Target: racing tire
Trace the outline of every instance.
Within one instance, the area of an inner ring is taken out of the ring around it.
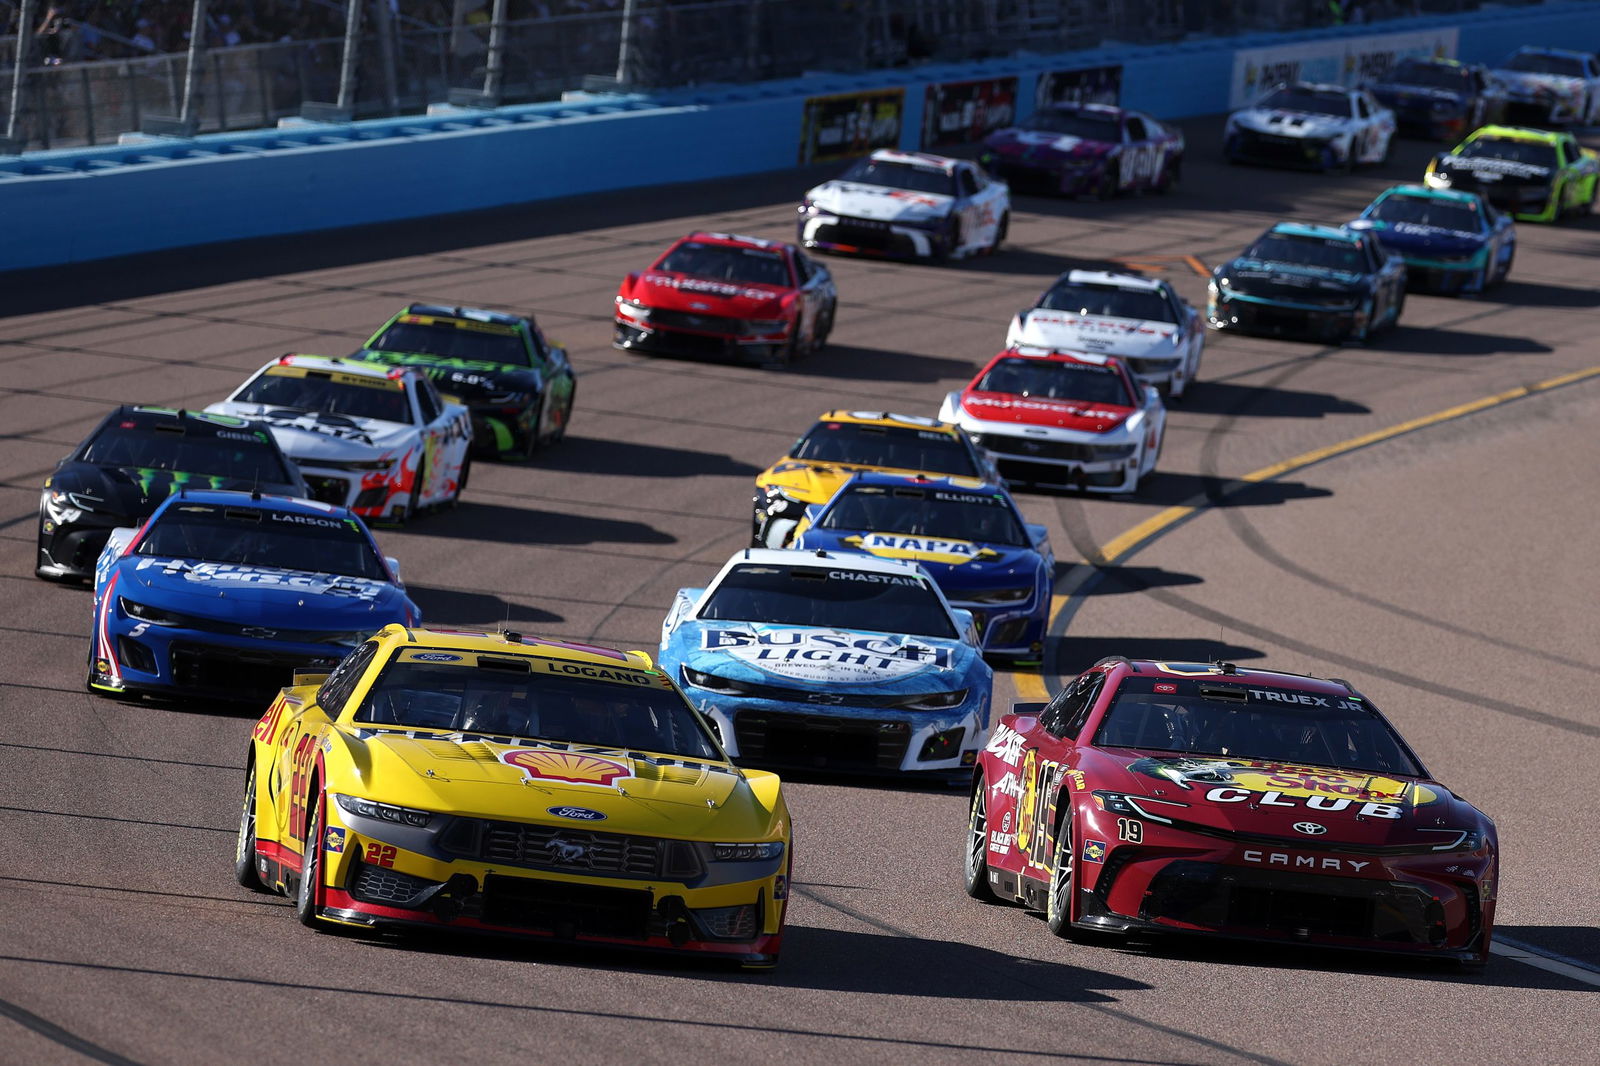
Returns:
[[[987,256],[998,253],[1008,234],[1010,217],[1008,211],[1003,213],[997,226],[994,238],[986,251]]]
[[[1107,168],[1103,173],[1095,191],[1095,199],[1101,202],[1110,202],[1116,198],[1119,188],[1119,180],[1117,175],[1108,164]]]
[[[1394,303],[1392,311],[1385,326],[1385,331],[1391,331],[1399,328],[1400,319],[1403,313],[1406,301],[1406,290],[1401,289]]]
[[[1370,341],[1377,331],[1375,330],[1372,316],[1373,312],[1373,302],[1369,297],[1365,306],[1365,325],[1358,330],[1353,328],[1345,339],[1362,344],[1366,344]]]
[[[1490,285],[1499,286],[1505,282],[1515,261],[1515,247],[1513,247],[1511,253],[1506,259],[1504,264],[1495,275]]]
[[[540,443],[540,447],[552,446],[559,443],[565,438],[570,421],[571,414],[575,404],[576,384],[574,379],[563,406],[562,416],[558,425],[543,437]]]
[[[237,836],[234,864],[235,881],[242,887],[258,892],[267,892],[267,887],[259,878],[256,867],[256,770],[253,760],[248,773]]]
[[[1080,939],[1071,924],[1071,904],[1077,885],[1071,829],[1071,816],[1069,811],[1057,835],[1051,861],[1049,888],[1047,892],[1046,924],[1053,935],[1070,940]]]
[[[1159,194],[1167,194],[1175,190],[1181,179],[1181,160],[1175,160],[1164,167],[1160,180],[1153,185],[1153,191]]]
[[[303,925],[315,929],[323,927],[319,915],[321,888],[321,861],[325,821],[325,795],[318,786],[311,801],[313,805],[309,814],[310,822],[305,841],[300,875],[294,901],[294,908],[297,920]]]
[[[825,348],[833,327],[837,308],[836,299],[819,317],[817,324],[813,327],[812,352],[819,352]]]
[[[998,903],[998,899],[990,887],[988,879],[987,851],[986,788],[981,781],[973,793],[972,801],[969,807],[969,822],[966,849],[963,858],[963,885],[967,896],[985,903]]]
[[[463,459],[455,489],[446,506],[453,509],[459,505],[460,499],[468,484],[471,473],[471,457],[469,453]]]

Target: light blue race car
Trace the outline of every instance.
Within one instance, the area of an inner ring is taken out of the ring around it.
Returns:
[[[951,607],[931,577],[917,563],[840,552],[750,549],[731,557],[708,587],[680,589],[663,623],[659,662],[717,730],[730,756],[741,762],[782,768],[875,773],[914,772],[966,782],[987,734],[993,673],[983,660],[971,614]]]
[[[925,568],[953,604],[970,612],[980,630],[984,653],[1016,659],[1038,659],[1042,653],[1053,588],[1054,558],[1045,526],[1028,524],[1002,484],[959,478],[890,475],[876,472],[858,474],[843,486],[827,504],[810,506],[797,532],[796,548],[860,552],[881,558],[913,560]]]

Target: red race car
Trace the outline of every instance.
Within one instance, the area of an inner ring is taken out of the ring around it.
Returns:
[[[830,271],[792,244],[724,233],[695,232],[678,240],[648,270],[627,274],[616,298],[614,347],[692,356],[727,355],[767,365],[785,365],[794,358],[822,348],[834,323],[838,297]]]
[[[996,724],[975,773],[964,867],[966,891],[976,899],[1014,901],[1046,914],[1050,930],[1066,938],[1080,931],[1187,933],[1443,957],[1481,966],[1489,954],[1499,870],[1496,831],[1491,819],[1435,781],[1385,718],[1347,682],[1213,663],[1165,663],[1117,658],[1102,659],[1047,704],[1019,704]]]

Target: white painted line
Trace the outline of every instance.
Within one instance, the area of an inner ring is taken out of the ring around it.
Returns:
[[[1600,987],[1600,971],[1583,966],[1563,961],[1558,957],[1546,954],[1526,945],[1497,936],[1491,944],[1490,952],[1520,963],[1553,973],[1584,984]]]

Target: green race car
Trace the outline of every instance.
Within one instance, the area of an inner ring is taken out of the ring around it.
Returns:
[[[471,410],[475,450],[503,458],[527,458],[541,446],[558,441],[566,432],[575,396],[575,375],[564,348],[547,341],[532,317],[469,308],[411,304],[384,324],[353,357],[395,366],[417,366],[427,371],[442,392],[453,395]]]
[[[1596,195],[1600,164],[1596,151],[1579,146],[1572,133],[1493,125],[1480,128],[1449,152],[1435,156],[1424,177],[1429,188],[1480,192],[1494,207],[1512,213],[1517,220],[1554,222],[1565,215],[1592,212]]]

